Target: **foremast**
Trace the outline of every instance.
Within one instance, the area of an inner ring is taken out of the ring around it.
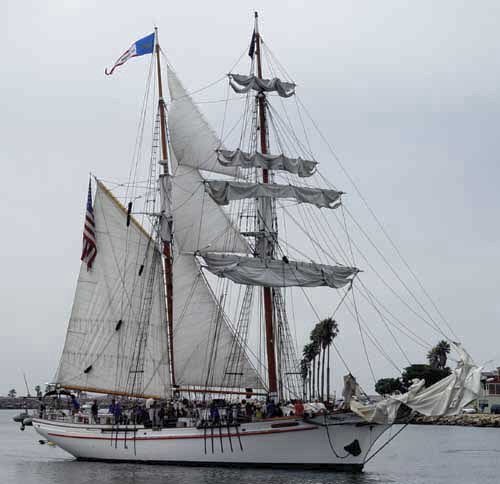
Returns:
[[[168,341],[171,376],[171,383],[175,387],[175,373],[173,343],[173,298],[172,245],[171,227],[169,227],[169,238],[163,237],[163,252],[165,276],[166,299],[167,313]],[[169,163],[169,159],[166,126],[166,111],[162,83],[160,57],[160,47],[158,37],[158,30],[155,26],[155,48],[157,68],[158,88],[158,105],[160,116],[160,135],[161,139],[163,176],[167,177],[171,177],[171,167]],[[167,221],[166,224],[171,224],[171,221]]]
[[[264,312],[265,322],[265,329],[269,394],[271,398],[276,398],[278,387],[277,383],[276,360],[274,325],[273,291],[271,287],[263,287]],[[259,198],[258,217],[258,222],[260,235],[258,244],[256,246],[256,255],[265,258],[273,259],[274,253],[273,212],[273,205],[271,199]],[[258,106],[260,143],[261,153],[265,156],[268,152],[267,128],[266,119],[266,97],[264,92],[260,92],[256,95]],[[257,78],[263,79],[262,70],[261,47],[261,40],[258,25],[258,12],[255,12],[254,38],[255,46]],[[262,180],[264,184],[269,184],[269,172],[267,168],[262,168]]]

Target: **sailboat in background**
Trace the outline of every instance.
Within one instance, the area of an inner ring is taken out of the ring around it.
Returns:
[[[309,182],[317,172],[317,162],[305,156],[284,155],[287,136],[270,101],[294,96],[295,83],[263,76],[262,41],[256,16],[250,50],[251,68],[249,75],[229,74],[231,90],[246,97],[244,121],[238,149],[226,150],[168,64],[166,68],[171,101],[167,109],[162,87],[161,54],[157,34],[142,39],[122,55],[115,67],[134,56],[155,51],[158,105],[152,137],[152,153],[146,182],[129,182],[122,202],[97,178],[93,205],[90,188],[86,222],[87,247],[84,253],[62,356],[54,381],[59,389],[116,395],[134,399],[257,399],[279,402],[315,397],[307,392],[288,319],[288,307],[295,294],[285,290],[324,287],[343,291],[340,306],[360,273],[353,264],[291,259],[290,253],[301,254],[279,232],[281,213],[308,206],[311,210],[333,211],[341,207],[342,192],[331,185],[321,188]],[[396,421],[400,405],[431,414],[457,412],[475,396],[477,369],[465,353],[460,366],[439,388],[412,387],[410,393],[374,404],[353,398],[351,410],[330,414],[242,420],[200,415],[172,428],[150,428],[130,422],[96,423],[51,417],[36,419],[33,426],[39,433],[79,459],[174,463],[196,465],[244,465],[333,468],[360,471],[377,439]],[[264,343],[259,351],[252,350],[250,332],[260,321],[262,330],[258,341]],[[332,253],[325,240],[313,240],[315,247],[324,247],[318,254]],[[271,138],[279,142],[280,154],[270,151]],[[360,393],[355,384],[349,397]],[[141,199],[144,207],[135,207]]]

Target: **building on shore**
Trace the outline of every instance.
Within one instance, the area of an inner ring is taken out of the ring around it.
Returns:
[[[495,414],[496,410],[500,412],[500,367],[493,371],[483,371],[481,375],[481,393],[477,401],[477,409],[483,413],[492,413],[492,407]]]

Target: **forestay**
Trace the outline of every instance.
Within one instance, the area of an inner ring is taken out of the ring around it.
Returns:
[[[335,266],[301,262],[266,259],[241,256],[210,253],[202,253],[201,255],[209,271],[218,276],[227,278],[239,284],[253,285],[269,287],[287,287],[291,286],[306,287],[328,286],[334,288],[340,288],[350,283],[353,277],[359,270],[353,267]]]
[[[169,396],[170,384],[164,288],[161,264],[161,256],[154,242],[133,218],[127,228],[127,215],[124,209],[102,184],[98,182],[94,206],[97,248],[97,256],[90,271],[84,262],[81,266],[64,348],[55,380],[59,385],[93,391],[165,397]],[[145,345],[141,349],[148,356],[142,363],[138,357],[140,338]],[[152,281],[152,291],[148,294],[148,281]]]
[[[180,82],[173,70],[167,66],[168,84],[172,101],[169,111],[169,130],[171,146],[179,164],[212,172],[234,176],[238,168],[222,166],[218,161],[216,150],[221,148],[221,143],[216,135]]]
[[[354,400],[351,401],[351,409],[367,421],[379,423],[394,423],[399,407],[403,404],[423,415],[430,416],[449,416],[459,414],[464,407],[479,396],[480,388],[481,368],[474,364],[470,356],[460,345],[456,343],[456,348],[460,358],[456,369],[449,376],[426,388],[424,380],[418,380],[409,388],[408,392],[401,395],[392,395],[373,405],[364,405]]]
[[[177,254],[174,260],[173,270],[174,278],[173,282],[174,298],[174,361],[176,384],[184,387],[189,386],[218,388],[229,379],[225,378],[225,371],[234,338],[234,334],[230,327],[223,310],[218,304],[205,279],[194,256]],[[264,388],[263,384],[248,358],[244,349],[239,352],[241,357],[239,370],[242,374],[237,383],[243,388]]]
[[[259,168],[271,170],[282,170],[303,177],[311,177],[316,171],[317,162],[300,158],[292,158],[288,157],[283,154],[275,155],[264,154],[257,152],[252,154],[244,152],[239,149],[234,151],[224,150],[219,150],[218,160],[223,166],[232,167],[239,167],[247,169],[252,168]]]
[[[258,92],[276,92],[280,97],[284,97],[286,98],[292,96],[295,92],[296,84],[282,81],[278,78],[268,79],[261,79],[254,75],[249,75],[229,74],[230,80],[230,84],[234,91],[238,93],[246,93],[251,90],[254,90]]]
[[[302,187],[291,185],[266,184],[262,183],[252,183],[218,180],[209,180],[205,182],[207,190],[211,197],[220,205],[228,205],[230,201],[253,198],[283,198],[294,199],[300,203],[309,203],[315,205],[320,208],[337,208],[341,203],[341,198],[342,192],[331,189],[326,189]]]

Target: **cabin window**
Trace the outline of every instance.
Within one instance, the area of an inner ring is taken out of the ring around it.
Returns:
[[[493,395],[500,395],[500,383],[492,383],[488,384],[488,394]]]

